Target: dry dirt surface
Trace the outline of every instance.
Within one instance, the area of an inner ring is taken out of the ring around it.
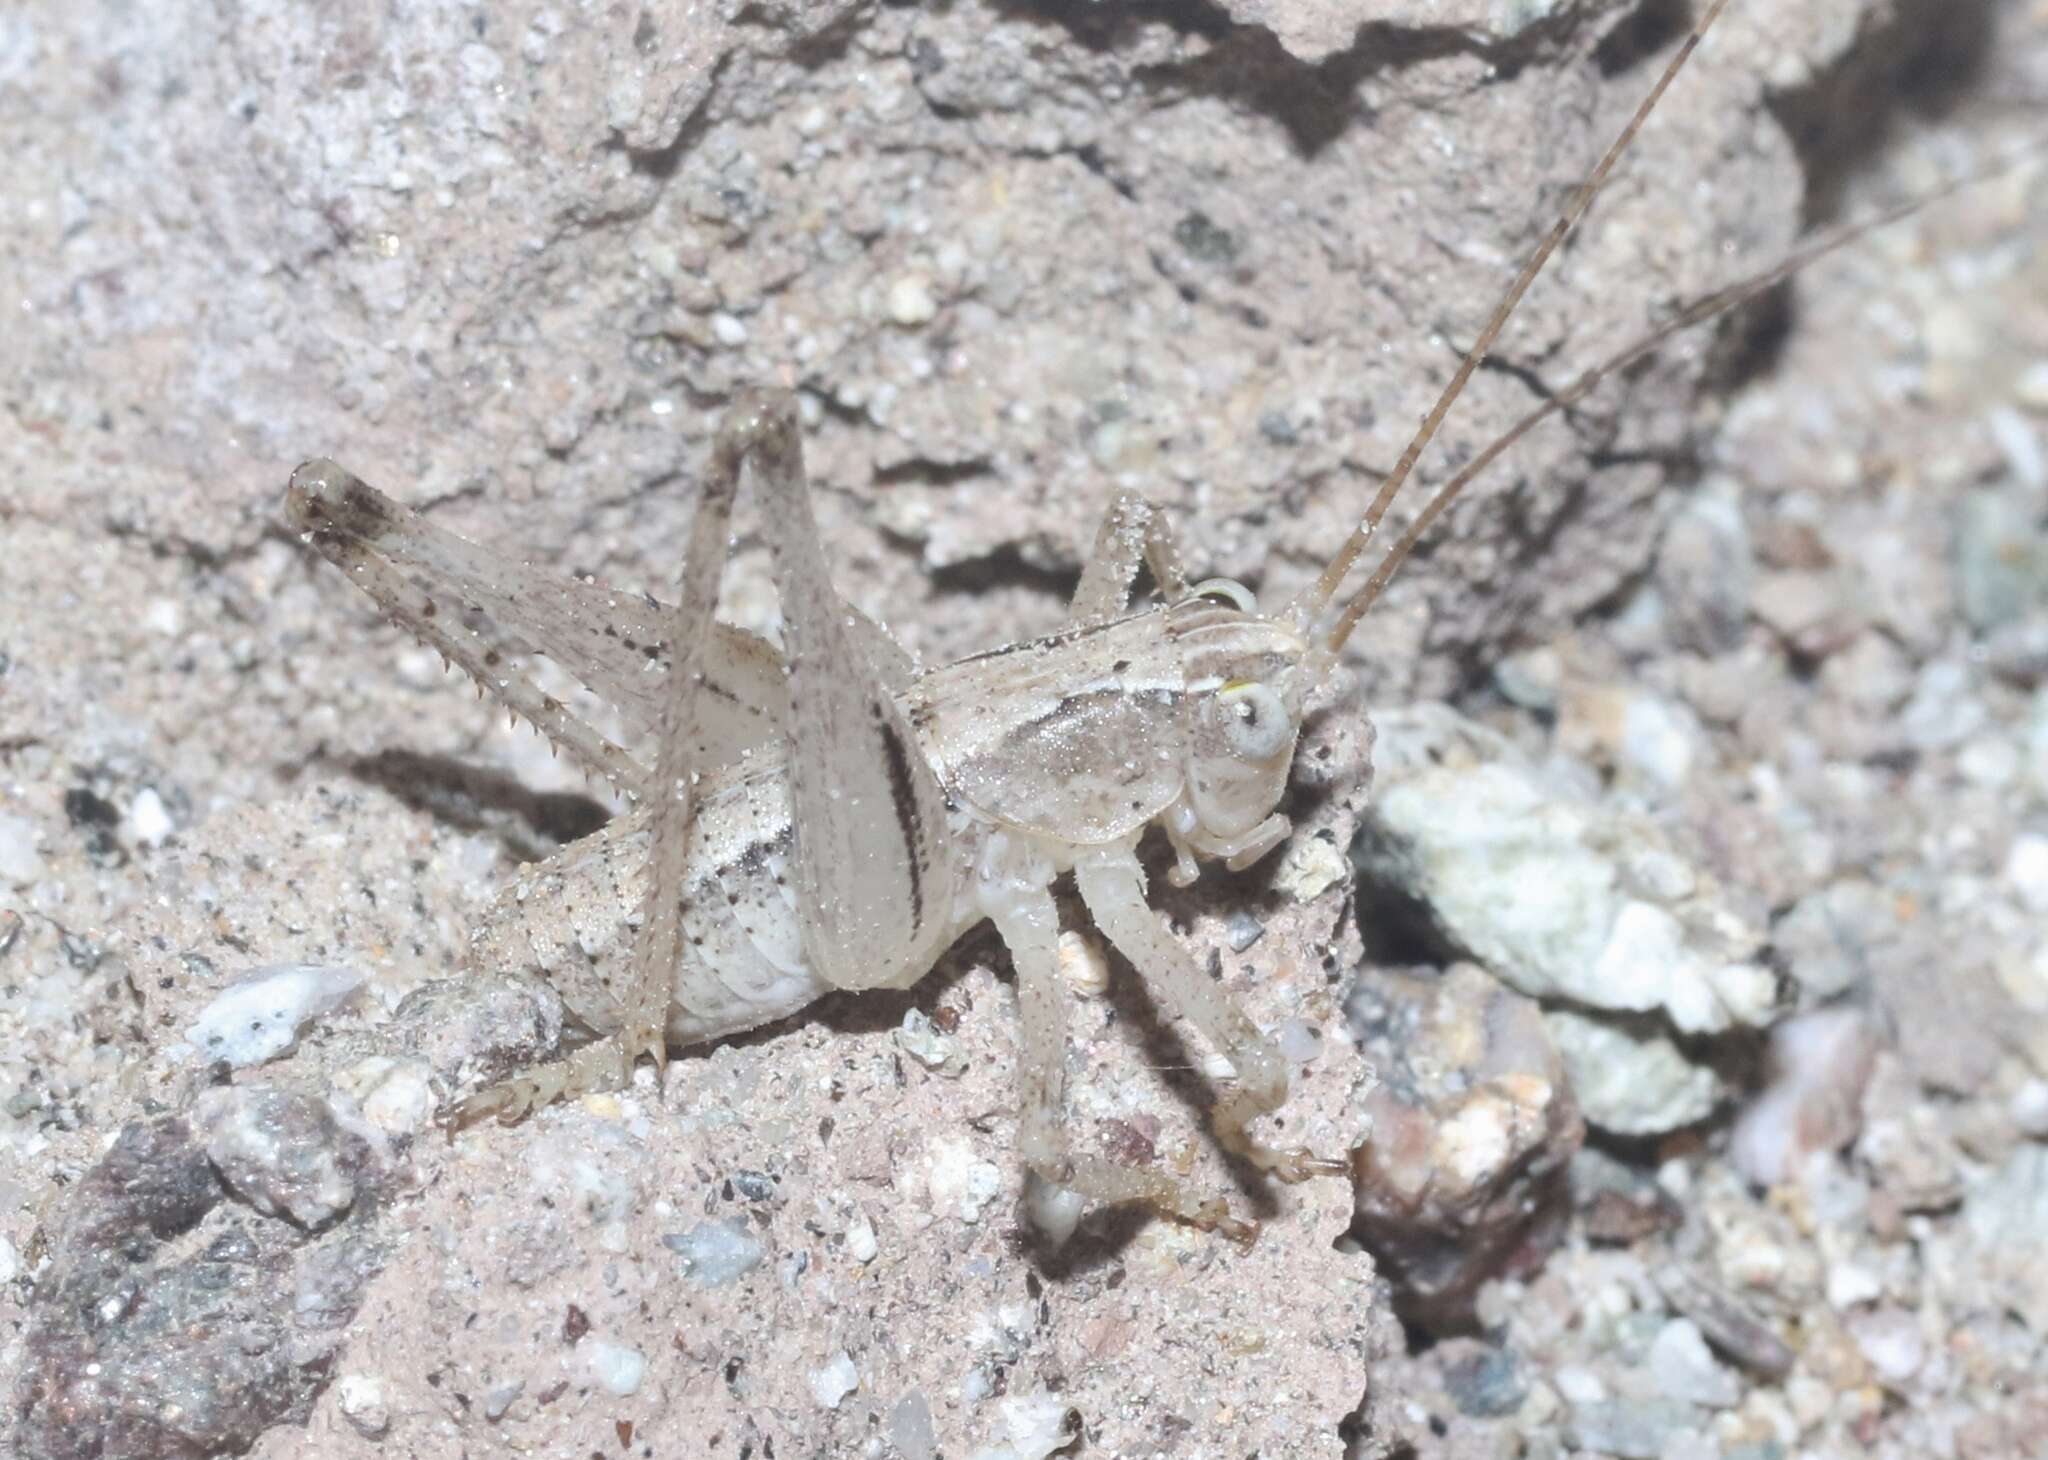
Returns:
[[[1445,522],[1371,620],[1298,768],[1289,853],[1159,900],[1229,989],[1301,1054],[1284,1134],[1335,1150],[1368,1138],[1374,1086],[1356,996],[1384,964],[1437,969],[1475,950],[1361,926],[1349,850],[1369,806],[1365,707],[1444,698],[1588,803],[1651,822],[1729,894],[1779,984],[1770,1020],[1854,1014],[1853,1051],[1774,1076],[1757,1034],[1662,1042],[1709,1113],[1538,1153],[1559,1219],[1486,1282],[1448,1342],[1397,1322],[1395,1281],[1359,1242],[1343,1182],[1270,1192],[1221,1159],[1201,1129],[1207,1050],[1080,950],[1069,1103],[1085,1142],[1223,1191],[1265,1225],[1256,1247],[1109,1212],[1056,1252],[1018,1216],[1013,997],[1000,945],[973,938],[909,994],[848,999],[514,1127],[441,1137],[431,1111],[558,1037],[560,1001],[463,965],[470,922],[493,886],[614,809],[292,540],[279,506],[293,464],[327,454],[447,527],[558,573],[671,597],[699,467],[723,402],[754,382],[794,387],[837,586],[930,663],[1055,627],[1109,493],[1134,484],[1173,511],[1193,566],[1284,596],[1341,538],[1523,255],[1654,77],[1687,13],[1660,0],[1229,0],[1219,4],[119,6],[88,0],[0,14],[0,295],[0,1392],[22,1456],[1046,1456],[2023,1454],[2048,1427],[2048,1291],[2009,1255],[2048,1215],[2048,572],[2048,309],[2038,172],[1991,181],[1815,268],[1775,309],[1675,346],[1527,443]],[[1436,482],[1579,368],[1826,222],[1984,167],[2025,139],[2048,80],[2039,3],[1735,0],[1579,235],[1535,288],[1420,476]],[[744,494],[724,613],[772,635],[777,614]],[[273,1044],[236,1065],[194,1023],[240,978],[282,968],[227,1045]],[[1826,1107],[1776,1167],[1756,1092],[1774,1078]]]

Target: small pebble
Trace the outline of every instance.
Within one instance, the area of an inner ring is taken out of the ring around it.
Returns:
[[[1283,1021],[1271,1031],[1276,1046],[1284,1059],[1296,1066],[1305,1065],[1315,1060],[1323,1051],[1321,1031],[1307,1021],[1296,1018]]]
[[[941,1215],[953,1215],[970,1225],[978,1222],[986,1205],[1002,1189],[1003,1173],[992,1163],[978,1157],[967,1141],[955,1138],[941,1138],[932,1142],[927,1188],[932,1208]]]
[[[2014,1095],[2011,1105],[2011,1114],[2017,1128],[2027,1137],[2038,1140],[2048,1139],[2048,1079],[2029,1079]]]
[[[920,1064],[930,1069],[958,1073],[964,1065],[964,1054],[958,1041],[940,1030],[922,1010],[913,1008],[905,1012],[901,1025],[893,1034],[897,1045]]]
[[[1660,1392],[1665,1398],[1715,1409],[1734,1408],[1742,1399],[1742,1386],[1736,1375],[1714,1358],[1698,1325],[1688,1318],[1676,1318],[1664,1324],[1649,1348],[1648,1368]]]
[[[2048,414],[2048,360],[2038,360],[2029,365],[2021,372],[2014,385],[2015,398],[2023,407],[2038,413]]]
[[[1575,1407],[1600,1403],[1607,1398],[1607,1389],[1597,1375],[1590,1370],[1576,1365],[1567,1365],[1557,1369],[1551,1376],[1553,1385],[1567,1402]]]
[[[936,1460],[937,1442],[929,1402],[923,1392],[914,1390],[904,1396],[891,1410],[888,1425],[888,1436],[904,1460]]]
[[[2048,485],[2048,456],[2044,456],[2041,441],[2035,430],[2017,411],[2005,406],[1995,406],[1985,414],[1986,425],[2015,479],[2024,487],[2035,492]]]
[[[704,1222],[684,1233],[666,1234],[662,1238],[663,1245],[679,1256],[684,1275],[706,1287],[716,1288],[732,1283],[759,1266],[766,1256],[763,1246],[746,1225],[731,1219]]]
[[[342,1375],[336,1384],[337,1406],[343,1416],[356,1431],[366,1439],[376,1440],[385,1435],[390,1427],[391,1417],[382,1381],[373,1376],[356,1373]]]
[[[1981,489],[1966,494],[1955,508],[1952,543],[1957,608],[1966,622],[1982,633],[2019,619],[2048,595],[2048,547],[2042,543],[2038,529],[2037,487]]]
[[[859,1388],[859,1374],[849,1354],[842,1349],[821,1367],[809,1372],[809,1387],[814,1398],[823,1409],[837,1409],[842,1401]]]
[[[848,1254],[856,1261],[864,1264],[872,1261],[878,1255],[879,1245],[873,1225],[865,1215],[857,1215],[846,1231],[846,1242]]]
[[[433,1095],[430,1082],[431,1065],[418,1058],[395,1059],[388,1056],[371,1056],[335,1076],[335,1087],[357,1101],[366,1119],[391,1136],[409,1136],[417,1133],[427,1122],[433,1111]]]
[[[1926,1358],[1926,1345],[1914,1315],[1897,1309],[1883,1309],[1877,1311],[1852,1315],[1847,1326],[1858,1347],[1879,1377],[1888,1384],[1897,1385],[1909,1380],[1918,1372]]]
[[[1446,1366],[1443,1375],[1445,1390],[1461,1413],[1478,1418],[1497,1418],[1512,1414],[1521,1408],[1528,1391],[1527,1382],[1513,1355],[1506,1350],[1490,1348],[1464,1355]]]
[[[349,968],[307,964],[289,964],[261,968],[239,979],[215,997],[185,1032],[201,1061],[225,1060],[237,1069],[285,1055],[295,1047],[300,1030],[310,1021],[343,1005],[363,983],[363,974]]]
[[[582,1346],[585,1362],[594,1381],[609,1393],[618,1397],[627,1397],[638,1391],[645,1373],[646,1359],[636,1347],[597,1339]]]
[[[1563,1438],[1571,1446],[1629,1460],[1665,1460],[1676,1440],[1698,1428],[1699,1412],[1689,1405],[1666,1400],[1652,1401],[1616,1401],[1574,1405],[1563,1429]]]
[[[327,1102],[301,1093],[254,1085],[212,1087],[200,1093],[192,1104],[192,1123],[209,1160],[225,1182],[257,1212],[282,1217],[309,1231],[324,1227],[349,1210],[356,1198],[355,1174],[363,1142],[341,1131]]]
[[[733,315],[721,311],[711,316],[711,326],[714,337],[722,346],[735,347],[745,343],[749,337],[746,325]]]
[[[1676,790],[1684,784],[1699,753],[1703,737],[1702,728],[1683,705],[1656,695],[1641,693],[1629,696],[1624,715],[1621,741],[1617,748],[1617,762],[1665,790]]]
[[[38,880],[43,875],[43,860],[36,846],[36,825],[23,817],[0,813],[0,880],[25,886]]]
[[[1774,1027],[1770,1044],[1770,1083],[1741,1114],[1730,1139],[1730,1157],[1737,1170],[1754,1185],[1768,1188],[1794,1176],[1810,1155],[1839,1148],[1855,1138],[1862,1126],[1862,1092],[1870,1077],[1879,1042],[1868,1016],[1853,1006],[1831,1006],[1795,1016]]]
[[[1883,1294],[1883,1284],[1878,1274],[1859,1264],[1843,1260],[1830,1264],[1826,1281],[1826,1293],[1829,1304],[1840,1312],[1874,1300]]]
[[[1059,1394],[1041,1390],[1033,1393],[1006,1396],[999,1401],[1001,1427],[1008,1441],[976,1451],[969,1460],[1044,1460],[1073,1439],[1070,1421],[1073,1411],[1067,1401]]]
[[[2029,832],[2014,836],[2004,864],[2004,875],[2027,909],[2038,915],[2048,915],[2048,836]]]
[[[1265,931],[1263,924],[1247,910],[1239,908],[1232,911],[1226,923],[1227,938],[1232,951],[1241,953],[1258,941]]]
[[[892,321],[901,327],[912,328],[929,322],[937,315],[938,307],[927,280],[920,274],[907,274],[896,279],[889,288],[887,300],[888,313]]]
[[[154,848],[163,844],[173,832],[174,824],[158,792],[154,788],[144,787],[134,798],[127,817],[127,835],[131,841],[142,846]]]
[[[2011,784],[2021,771],[2020,749],[2010,740],[1989,736],[1980,736],[1964,744],[1958,752],[1957,769],[1968,782],[1987,790],[1999,790]]]
[[[1562,658],[1555,649],[1546,646],[1531,649],[1503,658],[1494,665],[1493,674],[1495,686],[1503,696],[1519,707],[1539,713],[1546,713],[1556,709],[1564,672]]]
[[[1048,1182],[1034,1172],[1027,1172],[1021,1207],[1028,1222],[1055,1250],[1064,1245],[1077,1228],[1086,1206],[1085,1199],[1069,1189]]]

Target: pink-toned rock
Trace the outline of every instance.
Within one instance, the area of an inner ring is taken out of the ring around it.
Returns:
[[[1406,1316],[1434,1327],[1454,1327],[1470,1319],[1472,1301],[1482,1281],[1532,1266],[1561,1235],[1567,1204],[1566,1171],[1585,1131],[1561,1062],[1534,1002],[1507,989],[1473,964],[1459,964],[1439,977],[1388,974],[1368,980],[1352,995],[1349,1014],[1382,1078],[1367,1100],[1373,1139],[1354,1153],[1358,1235],[1395,1286],[1397,1305]]]
[[[1747,1180],[1768,1187],[1794,1176],[1811,1154],[1839,1149],[1854,1139],[1861,1127],[1861,1102],[1879,1044],[1866,1016],[1859,1008],[1835,1007],[1794,1016],[1773,1028],[1770,1046],[1770,1083],[1750,1102],[1737,1121],[1731,1140],[1730,1157]]]

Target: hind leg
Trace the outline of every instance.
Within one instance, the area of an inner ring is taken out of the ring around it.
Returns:
[[[729,538],[732,507],[743,465],[757,444],[749,417],[736,411],[721,426],[691,526],[682,579],[682,595],[665,628],[671,655],[656,767],[640,798],[651,819],[651,851],[631,954],[623,978],[606,972],[600,978],[613,1003],[613,1027],[598,1041],[469,1097],[447,1114],[444,1123],[457,1128],[491,1116],[509,1124],[555,1100],[624,1084],[641,1055],[651,1055],[658,1071],[666,1066],[666,1023],[680,957],[682,890],[686,880],[688,847],[695,811],[695,771],[711,758],[713,713],[705,690],[717,592]]]

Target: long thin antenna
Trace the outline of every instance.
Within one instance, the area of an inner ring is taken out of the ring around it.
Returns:
[[[1389,551],[1333,625],[1327,647],[1334,654],[1381,595],[1420,539],[1475,478],[1538,424],[1576,405],[1604,380],[1646,356],[1673,335],[1714,318],[1768,291],[1825,255],[1963,189],[2001,176],[2038,157],[2048,142],[2023,149],[1983,169],[1949,181],[1924,194],[1889,205],[1871,216],[1827,229],[1767,269],[1705,295],[1634,342],[1582,373],[1574,382],[1513,424],[1443,485]]]
[[[1478,367],[1482,364],[1526,292],[1551,256],[1587,211],[1617,163],[1707,31],[1725,8],[1729,0],[1713,0],[1622,130],[1521,269],[1369,505],[1362,520],[1312,586],[1289,609],[1305,633],[1320,619],[1419,459]]]

